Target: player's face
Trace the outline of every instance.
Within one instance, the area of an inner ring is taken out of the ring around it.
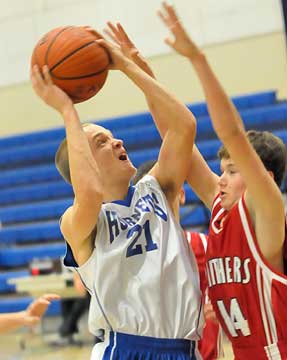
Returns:
[[[105,183],[119,180],[127,179],[129,180],[134,174],[136,170],[129,159],[126,151],[123,145],[123,140],[115,139],[110,131],[100,126],[94,124],[90,124],[84,127],[84,131],[86,132],[92,153],[98,165],[101,176],[104,180]]]
[[[219,187],[221,203],[222,207],[229,210],[237,203],[244,192],[246,188],[245,184],[242,178],[233,161],[230,159],[223,158],[221,161],[221,169],[222,173],[219,179]]]

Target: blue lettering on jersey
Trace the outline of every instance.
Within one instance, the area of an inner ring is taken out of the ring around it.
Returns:
[[[125,217],[123,218],[119,217],[116,211],[111,211],[107,210],[105,211],[108,223],[110,238],[110,243],[112,243],[116,237],[120,234],[120,230],[125,230],[136,225],[137,221],[139,221],[143,213],[154,212],[156,216],[160,217],[162,220],[167,221],[167,213],[160,207],[159,202],[155,194],[153,193],[144,196],[137,201],[135,205],[134,213],[129,217]]]
[[[109,229],[110,237],[110,242],[112,243],[114,239],[114,237],[116,237],[120,234],[118,220],[119,220],[116,212],[114,211],[106,211],[106,215],[108,220]],[[119,223],[122,224],[122,222]],[[114,232],[113,230],[114,228]]]

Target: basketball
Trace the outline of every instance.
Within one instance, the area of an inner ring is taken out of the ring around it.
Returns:
[[[76,26],[57,27],[43,36],[36,45],[33,51],[31,62],[31,66],[37,64],[41,70],[44,65],[48,65],[53,82],[68,94],[74,103],[80,103],[92,97],[101,89],[105,82],[108,74],[108,69],[110,60],[108,52],[96,42],[99,37],[84,27]]]

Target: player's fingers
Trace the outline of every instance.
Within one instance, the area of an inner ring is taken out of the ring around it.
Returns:
[[[169,27],[169,21],[168,19],[160,9],[159,11],[158,9],[157,14],[161,20],[162,20],[165,25]]]
[[[119,39],[119,34],[116,26],[110,21],[109,22],[108,20],[107,25],[109,29],[114,35],[116,37]]]
[[[96,40],[99,45],[103,47],[108,51],[112,53],[114,50],[115,49],[119,48],[119,46],[111,43],[111,42],[108,41],[104,39],[98,39],[100,40]]]
[[[176,12],[173,6],[173,5],[166,3],[168,2],[163,2],[163,6],[168,16],[171,21],[176,22],[178,21],[178,17]]]
[[[129,37],[121,24],[121,23],[118,22],[116,25],[117,25],[117,28],[118,32],[120,35],[122,39],[125,44],[131,47],[134,47],[134,45],[130,38]]]
[[[97,39],[103,38],[103,35],[101,33],[90,26],[84,26],[84,29],[91,33],[92,35],[96,36]]]
[[[173,48],[174,48],[174,41],[170,38],[165,38],[164,41],[167,45]]]
[[[131,57],[140,57],[140,54],[138,49],[134,48],[135,49],[132,49],[130,53]]]
[[[42,69],[42,72],[44,80],[47,85],[52,85],[53,83],[50,73],[50,71],[47,65],[44,65]]]
[[[105,28],[104,30],[103,28],[103,32],[111,39],[115,42],[115,43],[120,44],[119,39],[117,39],[117,38],[109,29]]]
[[[99,39],[104,38],[104,36],[98,31],[94,29],[92,31],[93,36],[94,35]]]
[[[37,94],[44,88],[44,82],[39,68],[38,65],[34,65],[31,72],[31,77],[32,85]]]
[[[45,294],[41,297],[44,299],[49,301],[56,300],[60,299],[60,296],[58,294],[48,293],[50,294]]]

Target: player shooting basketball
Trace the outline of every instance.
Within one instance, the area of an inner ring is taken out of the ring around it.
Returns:
[[[195,119],[186,107],[122,53],[120,49],[104,40],[99,40],[99,44],[108,50],[112,60],[111,69],[120,70],[144,93],[151,107],[165,118],[166,131],[157,163],[145,177],[134,187],[128,185],[136,170],[128,157],[122,141],[117,139],[105,128],[92,124],[83,128],[71,99],[61,90],[53,84],[47,66],[43,70],[43,78],[37,66],[33,68],[31,77],[34,89],[43,100],[62,115],[68,141],[62,145],[57,155],[57,166],[66,179],[71,180],[75,196],[74,203],[62,216],[61,230],[67,242],[66,265],[74,267],[79,273],[86,287],[97,303],[93,317],[99,328],[105,329],[105,342],[95,346],[92,356],[95,360],[113,358],[128,360],[143,358],[162,360],[197,359],[196,342],[199,338],[202,326],[201,311],[201,297],[196,263],[181,229],[174,216],[177,196],[189,169],[195,131]]]

